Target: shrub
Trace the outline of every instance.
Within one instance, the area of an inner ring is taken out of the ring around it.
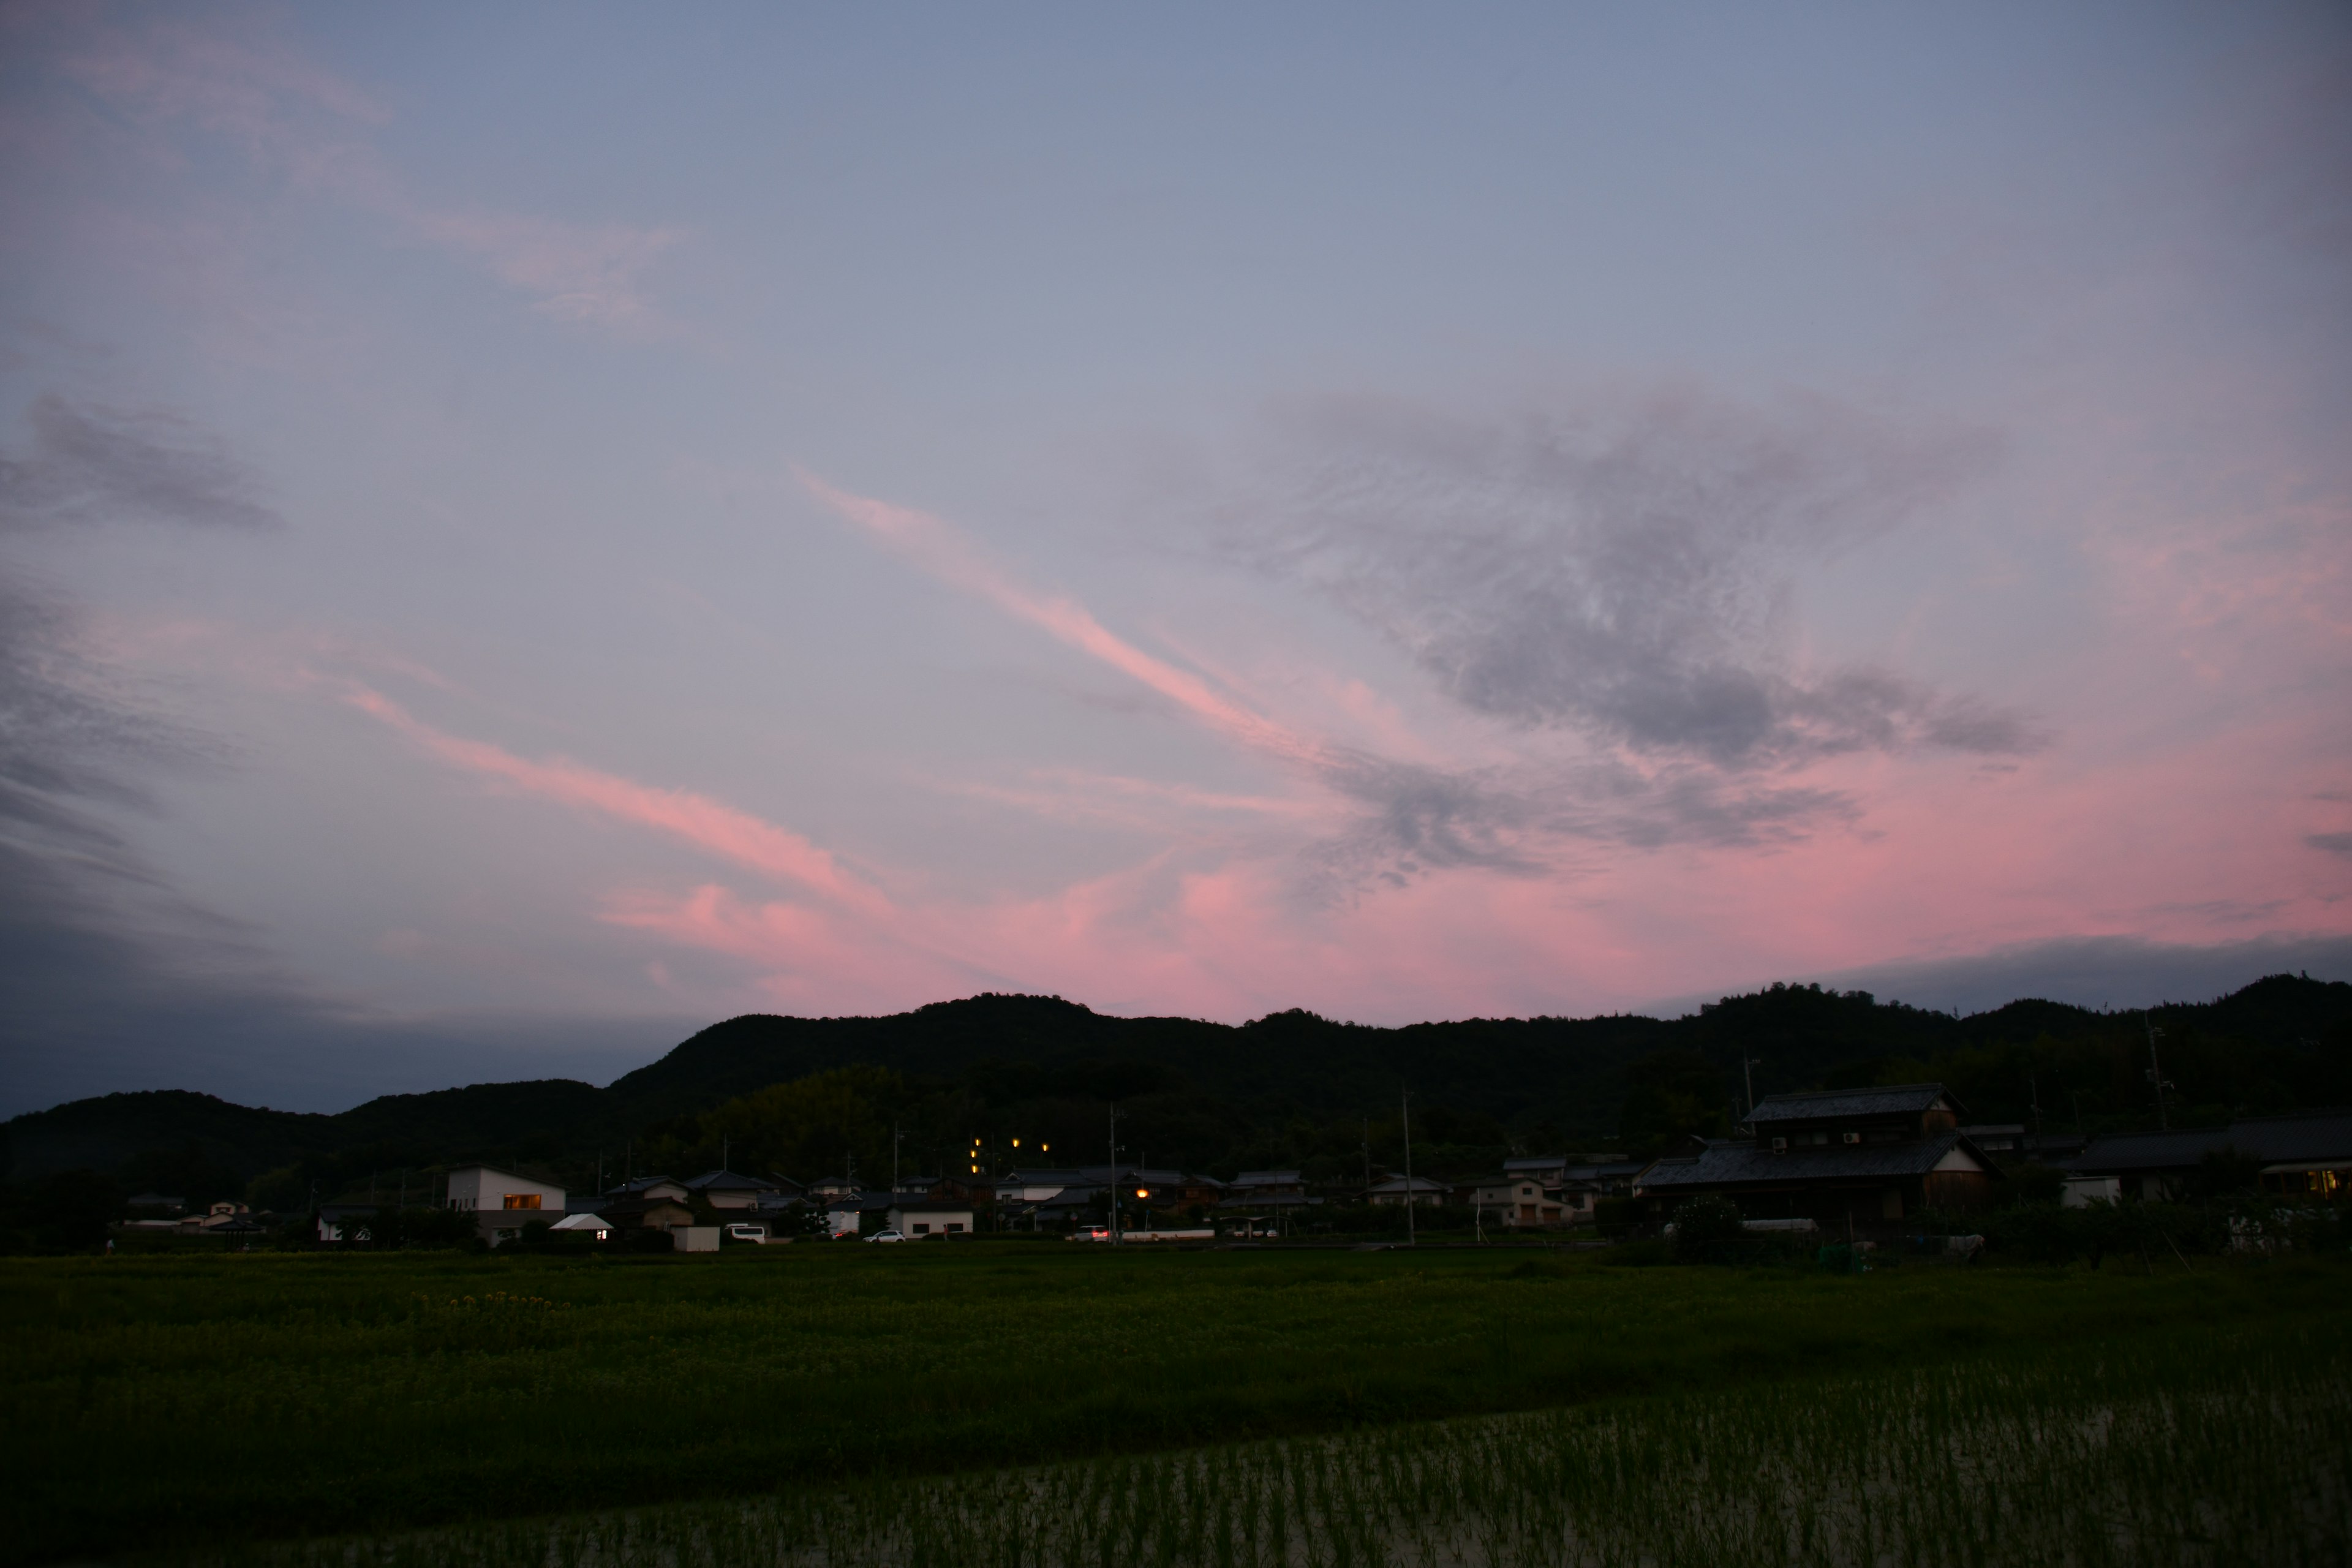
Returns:
[[[1675,1208],[1673,1217],[1675,1248],[1678,1256],[1697,1256],[1697,1251],[1709,1244],[1743,1239],[1744,1236],[1742,1211],[1728,1199],[1713,1194],[1690,1198]]]

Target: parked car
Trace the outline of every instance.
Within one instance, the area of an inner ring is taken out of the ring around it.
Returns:
[[[737,1222],[725,1226],[725,1237],[727,1240],[756,1244],[765,1244],[770,1238],[765,1226],[760,1224]]]
[[[908,1239],[901,1232],[895,1228],[887,1228],[863,1239],[870,1243],[892,1243],[902,1242]]]

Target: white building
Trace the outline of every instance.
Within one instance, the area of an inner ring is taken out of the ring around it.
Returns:
[[[910,1239],[970,1234],[973,1227],[974,1210],[970,1205],[943,1203],[910,1202],[893,1206],[888,1213],[888,1225]]]
[[[562,1187],[481,1163],[454,1168],[447,1177],[446,1204],[451,1209],[476,1214],[482,1237],[493,1246],[519,1237],[524,1226],[538,1219],[551,1225],[564,1217],[566,1191]]]

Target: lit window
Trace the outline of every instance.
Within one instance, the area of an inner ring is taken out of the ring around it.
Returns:
[[[541,1208],[541,1194],[518,1194],[510,1193],[504,1195],[503,1205],[508,1210],[536,1210]]]

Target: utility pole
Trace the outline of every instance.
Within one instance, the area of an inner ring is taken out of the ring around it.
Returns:
[[[720,1170],[725,1171],[730,1169],[730,1162],[731,1155],[731,1138],[722,1135],[722,1157]]]
[[[1367,1192],[1370,1188],[1369,1157],[1369,1116],[1362,1119],[1362,1141],[1363,1181]]]
[[[1118,1194],[1117,1123],[1118,1116],[1115,1100],[1109,1103],[1109,1144],[1108,1216],[1112,1245],[1122,1245],[1118,1221]]]
[[[2035,1157],[2038,1163],[2043,1152],[2043,1130],[2042,1114],[2038,1097],[2038,1075],[2030,1068],[2029,1075],[2030,1102],[2034,1121]]]
[[[2160,1130],[2168,1131],[2168,1117],[2165,1097],[2166,1083],[2162,1077],[2156,1042],[2163,1030],[2152,1025],[2152,1017],[2144,1011],[2144,1017],[2149,1046],[2151,1064],[2147,1075],[2154,1087],[2158,1112]]]
[[[1752,1067],[1759,1064],[1758,1059],[1748,1057],[1743,1051],[1743,1079],[1748,1105],[1748,1115],[1751,1121],[1756,1103],[1752,1080]]]
[[[1408,1224],[1408,1247],[1417,1247],[1416,1207],[1411,1158],[1409,1112],[1409,1089],[1402,1089],[1401,1094],[1401,1116],[1404,1142],[1405,1193]]]

